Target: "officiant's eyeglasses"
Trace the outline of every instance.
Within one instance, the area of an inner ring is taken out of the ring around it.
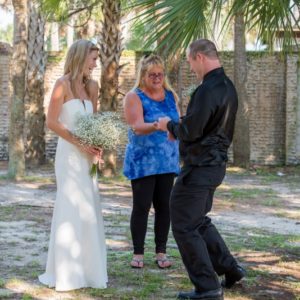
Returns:
[[[148,77],[153,80],[154,79],[159,78],[157,79],[162,79],[164,77],[164,73],[150,73],[149,72]]]

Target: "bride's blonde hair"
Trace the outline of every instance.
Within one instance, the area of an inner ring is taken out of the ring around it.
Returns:
[[[87,55],[93,51],[99,51],[99,48],[94,44],[90,41],[82,39],[80,39],[73,43],[69,49],[67,53],[66,59],[64,67],[64,75],[69,74],[70,74],[71,90],[75,97],[76,95],[76,91],[74,85],[74,81],[78,76],[79,74],[83,72],[83,69],[85,61],[86,61]],[[84,77],[83,80],[85,87],[90,79],[89,77]],[[89,94],[87,90],[85,91]]]
[[[153,54],[150,54],[152,55],[142,57],[139,62],[137,70],[137,76],[135,84],[133,88],[134,91],[137,88],[143,88],[143,79],[149,69],[154,66],[158,66],[162,68],[164,73],[165,73],[165,66],[163,61],[161,57],[157,55]],[[179,101],[179,97],[178,96],[171,86],[166,75],[166,73],[163,79],[163,88],[172,92],[177,103]]]

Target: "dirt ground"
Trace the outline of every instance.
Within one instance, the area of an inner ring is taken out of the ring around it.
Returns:
[[[225,299],[277,299],[288,300],[300,300],[300,170],[291,168],[246,172],[234,169],[229,170],[223,183],[217,191],[213,210],[210,215],[236,256],[247,270],[249,276],[233,290],[225,293]],[[176,286],[176,278],[172,279],[173,283],[171,297],[161,292],[154,291],[152,296],[115,296],[114,292],[96,296],[89,292],[80,294],[66,293],[62,295],[40,285],[36,278],[44,268],[46,259],[50,226],[55,197],[56,186],[52,166],[47,166],[38,170],[30,171],[24,181],[14,182],[5,178],[6,166],[3,162],[0,166],[0,236],[0,299],[173,299],[178,287],[191,288],[179,256],[174,254],[173,260],[178,260],[178,271],[185,280],[184,284]],[[106,240],[108,252],[126,254],[123,263],[130,259],[131,245],[129,230],[129,218],[131,210],[131,193],[129,184],[125,179],[105,180],[100,178],[99,185],[106,231]],[[118,289],[118,278],[113,275],[108,287]],[[171,236],[169,246],[175,253],[177,249],[174,241]],[[171,271],[165,271],[164,276],[170,276],[175,272],[176,264]],[[110,259],[109,266],[114,267]],[[129,268],[124,265],[124,271]],[[148,271],[153,271],[150,265]],[[121,289],[126,289],[126,283]]]

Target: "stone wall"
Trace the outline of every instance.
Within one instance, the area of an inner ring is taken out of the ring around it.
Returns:
[[[298,54],[291,55],[284,57],[276,53],[271,55],[266,53],[250,52],[247,54],[248,70],[248,78],[247,82],[250,122],[251,162],[255,164],[271,165],[282,164],[300,164],[300,71]],[[2,68],[0,70],[0,99],[2,106],[0,124],[0,160],[7,160],[8,115],[9,83],[8,77],[9,73],[9,67]],[[124,51],[121,60],[122,70],[120,74],[120,80],[119,111],[122,112],[122,96],[133,87],[135,80],[135,72],[138,61],[141,54],[132,52]],[[55,80],[63,74],[64,53],[51,53],[48,57],[48,61],[45,78],[45,111],[46,113]],[[183,59],[177,76],[178,80],[175,87],[182,100],[180,105],[184,114],[188,100],[188,96],[191,89],[197,82],[195,76],[191,73],[187,62]],[[48,161],[54,158],[57,136],[46,130],[46,154]],[[223,52],[220,57],[228,77],[233,78],[233,53]],[[0,61],[1,65],[9,66],[10,51],[0,52]],[[92,75],[94,79],[100,79],[100,67],[98,66]]]

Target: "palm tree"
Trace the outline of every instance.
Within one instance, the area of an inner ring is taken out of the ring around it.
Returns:
[[[245,29],[245,25],[243,13],[236,13],[234,20],[234,80],[235,86],[237,90],[239,98],[239,104],[237,113],[236,118],[236,123],[233,141],[234,164],[238,166],[248,168],[250,163],[250,141],[249,118],[248,100],[246,84],[247,84],[247,63],[246,52]]]
[[[103,13],[102,29],[100,33],[99,47],[100,49],[99,53],[101,64],[101,76],[100,99],[100,107],[101,111],[116,111],[118,107],[118,79],[121,68],[120,64],[120,58],[123,48],[122,43],[121,20],[121,0],[102,0],[102,15]],[[104,159],[105,163],[102,169],[103,175],[109,176],[116,173],[117,163],[117,155],[115,151],[106,151],[104,154]]]
[[[118,103],[117,99],[118,93],[118,77],[121,67],[119,63],[121,54],[123,49],[122,45],[121,24],[121,0],[96,0],[92,1],[88,0],[84,0],[79,2],[75,1],[59,0],[40,0],[45,13],[49,14],[51,19],[58,21],[66,20],[72,16],[80,14],[80,21],[82,18],[82,25],[84,26],[88,23],[93,11],[100,7],[102,14],[102,25],[99,37],[99,56],[101,63],[101,76],[100,80],[101,84],[100,93],[101,110],[105,111],[109,110],[116,111]],[[83,19],[84,12],[86,19]]]
[[[120,66],[120,59],[123,48],[122,44],[121,19],[121,0],[115,0],[87,1],[89,0],[81,1],[82,5],[76,6],[75,0],[72,7],[68,7],[66,0],[42,0],[44,10],[53,14],[57,12],[57,8],[59,8],[58,18],[66,20],[65,19],[77,13],[81,13],[85,11],[91,16],[92,11],[101,5],[102,19],[103,17],[99,41],[99,56],[101,64],[100,93],[100,109],[103,111],[116,111],[118,106],[118,77],[122,66]],[[104,167],[106,174],[115,173],[116,171],[116,155],[113,153],[108,153],[104,158],[106,163]]]
[[[117,99],[118,93],[118,78],[120,70],[120,57],[123,49],[122,45],[121,18],[121,0],[102,0],[102,8],[103,18],[102,27],[99,44],[100,48],[100,59],[102,67],[100,96],[101,110],[104,111],[116,111],[118,103]]]
[[[29,27],[27,48],[28,50],[27,57],[26,80],[25,111],[26,135],[26,163],[37,165],[44,163],[45,159],[45,138],[44,123],[45,119],[43,101],[44,103],[44,85],[45,63],[46,63],[44,45],[45,20],[39,9],[31,0],[29,3]]]
[[[25,122],[24,111],[25,83],[25,77],[27,54],[27,43],[28,23],[27,4],[27,0],[13,0],[14,14],[14,30],[13,53],[12,76],[13,92],[10,109],[10,119],[9,142],[9,156],[8,175],[12,178],[18,179],[24,176],[25,170],[24,141],[23,137],[24,133],[24,126]]]
[[[270,1],[266,4],[259,0],[243,1],[235,0],[230,11],[234,19],[234,80],[239,96],[239,108],[237,114],[236,124],[233,145],[234,161],[235,165],[243,167],[249,167],[250,161],[250,142],[249,107],[246,84],[247,82],[247,69],[246,46],[245,38],[246,24],[250,28],[256,27],[258,31],[258,37],[264,38],[266,43],[270,46],[270,51],[276,39],[276,34],[283,26],[285,34],[282,40],[279,40],[283,47],[290,46],[293,39],[292,34],[295,16],[293,10],[295,4],[291,1]]]
[[[233,18],[235,21],[235,82],[239,96],[239,109],[236,124],[236,131],[234,139],[234,160],[237,165],[244,166],[248,166],[250,158],[250,147],[249,118],[247,106],[246,85],[246,75],[247,77],[245,46],[245,29],[257,28],[259,38],[263,37],[271,45],[276,39],[276,34],[280,29],[284,29],[284,36],[280,41],[283,48],[290,45],[294,39],[292,21],[297,20],[293,11],[294,5],[299,5],[299,1],[281,0],[283,1],[248,0],[250,1],[238,0],[227,1],[221,0],[208,0],[204,1],[192,0],[188,1],[176,0],[166,0],[162,1],[150,0],[135,0],[133,6],[143,10],[140,16],[144,24],[151,24],[151,28],[156,28],[156,30],[149,31],[147,35],[147,45],[159,40],[164,36],[164,40],[157,46],[172,54],[179,50],[184,51],[192,40],[202,37],[212,36],[210,24],[218,25],[220,22],[221,11],[225,5],[231,5],[227,18],[223,23],[223,29]],[[299,29],[299,22],[294,22]]]

